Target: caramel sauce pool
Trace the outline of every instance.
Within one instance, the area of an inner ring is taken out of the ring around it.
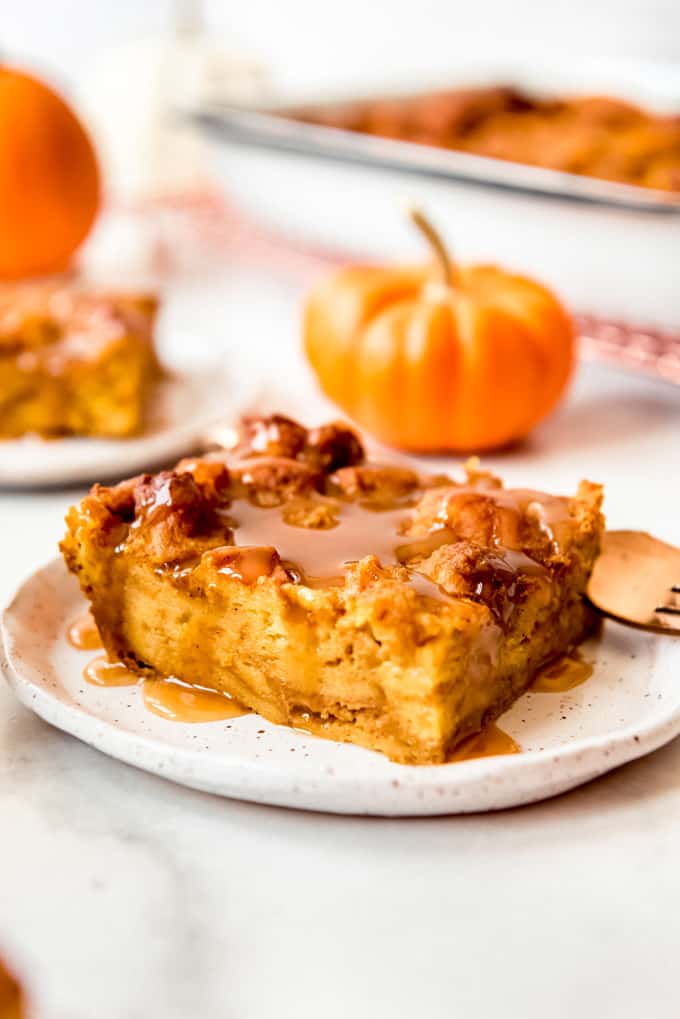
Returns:
[[[143,684],[143,698],[146,709],[163,718],[184,723],[195,723],[224,720],[251,713],[248,709],[234,699],[225,694],[186,684],[174,679],[146,679]]]
[[[536,692],[553,693],[560,693],[568,691],[582,684],[593,675],[593,665],[583,660],[577,652],[573,652],[560,658],[541,669],[529,689]]]
[[[69,628],[67,632],[67,638],[69,643],[78,650],[96,650],[102,648],[101,638],[95,622],[90,613],[86,612],[83,616],[79,617]]]
[[[582,659],[577,650],[550,663],[539,671],[529,690],[544,693],[564,693],[584,683],[593,675],[594,666]],[[522,753],[522,749],[516,741],[495,724],[487,726],[480,732],[463,740],[448,757],[448,764],[483,757]]]
[[[457,763],[463,761],[486,757],[506,755],[521,753],[522,749],[516,741],[495,724],[490,724],[478,733],[467,738],[457,745],[449,755],[447,763]]]
[[[175,680],[147,679],[142,685],[144,704],[147,709],[163,718],[184,722],[200,722],[222,720],[250,713],[243,705],[226,695],[181,683]],[[101,687],[120,687],[137,685],[141,678],[119,662],[111,662],[104,653],[92,659],[83,669],[83,677],[89,684]],[[94,650],[102,648],[101,638],[91,614],[87,612],[70,626],[67,632],[67,638],[70,644],[79,650]]]
[[[259,570],[261,576],[270,573],[266,558],[259,549],[275,548],[281,559],[303,583],[310,582],[309,586],[321,586],[341,579],[348,564],[373,554],[385,565],[397,563],[396,546],[408,541],[406,537],[400,537],[401,527],[408,518],[408,504],[387,509],[371,510],[353,502],[339,503],[336,526],[320,528],[296,526],[285,521],[280,507],[258,507],[244,500],[237,500],[232,507],[236,521],[235,538],[238,547],[248,551],[247,570],[240,570],[241,579],[252,583]]]
[[[83,671],[84,678],[90,684],[103,687],[116,687],[136,685],[140,678],[125,667],[122,663],[109,661],[107,655],[101,655],[90,661]]]
[[[187,723],[215,721],[228,719],[251,713],[248,709],[228,695],[183,683],[174,679],[146,679],[141,683],[143,700],[146,709],[165,719]],[[91,660],[82,673],[88,683],[102,687],[119,687],[137,685],[141,678],[119,662],[110,662],[105,654]]]
[[[236,499],[228,511],[234,525],[234,547],[243,551],[237,566],[232,565],[223,570],[250,584],[271,572],[271,556],[273,548],[294,578],[312,588],[342,583],[348,565],[372,554],[385,566],[400,564],[409,569],[411,585],[421,594],[446,601],[448,597],[438,585],[411,566],[411,560],[428,556],[441,546],[458,541],[455,531],[443,524],[424,536],[411,536],[404,533],[410,519],[410,511],[423,491],[417,490],[383,504],[352,500],[336,500],[336,519],[334,525],[322,527],[299,526],[287,520],[281,507],[260,507],[244,499]],[[475,490],[460,488],[458,495],[483,495],[493,500],[501,510],[508,537],[515,537],[522,513],[533,516],[540,529],[557,548],[569,517],[564,500],[527,490]],[[499,534],[496,549],[497,568],[506,573],[530,573],[548,577],[542,565],[516,549],[505,547]]]

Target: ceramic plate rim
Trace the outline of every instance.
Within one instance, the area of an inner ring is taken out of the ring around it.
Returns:
[[[171,419],[167,425],[157,430],[128,438],[68,437],[45,440],[35,435],[0,440],[0,490],[17,491],[35,488],[53,489],[67,485],[88,483],[126,476],[193,452],[193,446],[201,434],[218,420],[235,420],[256,397],[256,385],[246,385],[241,378],[236,379],[223,362],[215,360],[192,366],[181,362],[167,365],[166,377],[160,384],[168,387],[175,386],[179,395],[191,396],[193,390],[206,392],[211,398],[209,411],[196,412],[186,419]],[[217,393],[224,394],[223,406],[217,407]],[[47,453],[57,454],[57,463],[47,460]],[[39,458],[31,457],[34,450],[39,452]]]
[[[62,559],[57,556],[30,574],[20,585],[2,614],[0,625],[0,666],[9,684],[22,704],[48,723],[115,759],[188,787],[239,800],[332,813],[384,816],[431,816],[504,809],[538,801],[561,793],[656,750],[680,734],[680,698],[665,716],[644,719],[608,733],[574,739],[568,746],[531,751],[525,754],[483,758],[457,763],[453,773],[450,765],[408,766],[387,762],[391,769],[382,776],[360,779],[333,769],[331,793],[322,784],[295,798],[290,794],[291,786],[309,782],[309,777],[294,760],[284,771],[274,762],[236,757],[202,756],[188,748],[172,746],[154,737],[121,728],[72,701],[66,703],[24,674],[16,646],[15,621],[33,586],[44,580],[63,583],[68,575]],[[576,762],[580,765],[575,771],[562,775],[527,792],[500,798],[499,804],[460,808],[448,803],[407,802],[403,804],[386,802],[379,808],[360,809],[333,802],[339,791],[356,790],[357,786],[383,787],[395,794],[395,777],[401,790],[465,787],[485,776],[502,786],[503,780],[525,772],[532,779],[552,765]],[[196,765],[180,778],[161,762],[168,757]],[[239,783],[240,789],[225,791],[224,785],[238,772],[247,772],[248,781]],[[134,752],[139,749],[157,759],[142,763]],[[72,613],[72,602],[64,605],[64,623]]]

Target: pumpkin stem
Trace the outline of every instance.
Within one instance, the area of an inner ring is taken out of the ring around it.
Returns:
[[[433,252],[441,274],[443,283],[448,287],[454,287],[458,280],[458,271],[440,234],[431,222],[419,208],[412,206],[408,209],[409,218],[425,238]]]

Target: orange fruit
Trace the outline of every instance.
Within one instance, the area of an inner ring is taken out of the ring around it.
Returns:
[[[63,270],[92,227],[100,203],[101,187],[97,159],[87,132],[68,105],[42,82],[20,71],[0,65],[0,278],[11,279]]]

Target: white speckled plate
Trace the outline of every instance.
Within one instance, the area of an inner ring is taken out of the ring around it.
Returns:
[[[200,369],[179,369],[160,383],[152,403],[145,431],[139,436],[127,439],[84,438],[72,437],[48,440],[30,436],[15,440],[0,440],[0,486],[11,487],[51,486],[107,480],[131,475],[158,465],[171,462],[192,451],[202,433],[218,419],[236,419],[254,396],[253,385],[229,377],[220,366],[211,365]]]
[[[67,626],[85,610],[82,596],[61,560],[55,560],[26,580],[2,618],[6,676],[21,701],[49,723],[127,763],[197,789],[244,800],[331,812],[383,815],[429,815],[490,810],[524,804],[560,793],[663,745],[680,733],[680,640],[660,637],[607,622],[602,638],[584,645],[583,653],[595,666],[593,678],[566,694],[528,693],[500,721],[500,726],[520,743],[525,753],[438,766],[414,767],[396,765],[377,753],[308,736],[249,715],[223,722],[187,724],[165,720],[145,710],[138,687],[100,688],[84,683],[81,671],[93,653],[74,650],[64,637]]]

